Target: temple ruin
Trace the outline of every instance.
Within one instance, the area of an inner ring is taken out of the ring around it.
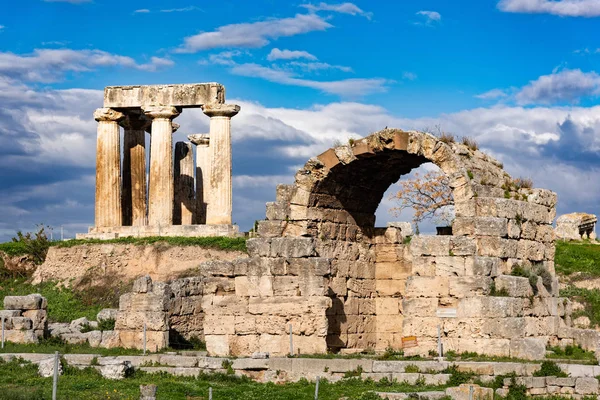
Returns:
[[[131,293],[122,297],[116,325],[122,347],[139,347],[142,326],[146,324],[153,348],[163,348],[176,338],[198,337],[205,341],[210,355],[249,355],[255,352],[268,352],[273,355],[345,352],[403,350],[405,355],[437,353],[440,349],[528,359],[543,359],[548,345],[581,345],[584,349],[597,351],[600,333],[572,327],[570,301],[560,297],[554,268],[555,236],[552,226],[558,196],[549,190],[515,187],[499,161],[461,143],[447,143],[427,133],[387,129],[330,150],[309,160],[297,173],[294,185],[278,185],[275,202],[267,203],[266,219],[258,223],[258,236],[247,241],[248,257],[231,261],[211,261],[200,264],[198,275],[164,283],[142,278]],[[387,188],[414,168],[431,161],[448,176],[455,203],[456,218],[449,236],[413,235],[403,223],[377,229],[374,214]],[[512,274],[514,266],[531,272],[530,278]]]
[[[128,236],[234,236],[239,234],[237,226],[232,225],[231,138],[230,120],[241,110],[238,105],[225,104],[225,88],[217,83],[105,87],[103,108],[96,109],[94,117],[98,123],[97,136],[95,224],[87,234],[79,234],[77,238],[99,238],[104,239]],[[177,142],[173,150],[173,134],[179,126],[172,121],[187,108],[201,108],[210,119],[209,135],[201,135],[201,140],[191,140],[197,146],[195,166],[192,143]],[[149,158],[146,149],[146,132],[150,134]],[[121,155],[121,126],[123,130],[123,154]]]

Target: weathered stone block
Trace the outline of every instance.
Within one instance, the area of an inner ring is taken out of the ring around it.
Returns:
[[[422,255],[445,256],[449,255],[450,249],[450,236],[418,236],[413,237],[410,243],[410,248],[414,256]]]
[[[146,331],[146,349],[155,352],[169,346],[169,335],[168,331],[164,332],[160,331]],[[120,345],[125,348],[143,349],[143,332],[141,331],[120,330],[119,335]]]
[[[267,257],[270,253],[271,239],[267,238],[251,238],[246,241],[246,245],[249,256],[254,257]]]
[[[29,318],[32,322],[32,329],[37,330],[45,330],[47,327],[47,310],[29,310],[23,312],[23,316]]]
[[[494,217],[478,217],[474,219],[475,225],[475,235],[488,236],[504,237],[508,236],[508,221],[506,218]]]
[[[32,294],[25,296],[8,296],[4,297],[4,308],[7,310],[32,310],[45,309],[47,306],[47,300],[39,294]]]
[[[145,275],[135,280],[133,286],[133,292],[138,293],[146,293],[151,292],[153,287],[151,278],[149,275]]]
[[[135,311],[129,311],[125,312],[120,312],[115,323],[115,330],[137,330],[141,331],[145,323],[146,329],[150,331],[164,331],[168,330],[168,321],[167,314],[163,312]]]
[[[514,358],[518,358],[531,360],[535,360],[544,359],[546,352],[546,344],[547,340],[540,338],[516,338],[510,340],[510,356]]]
[[[506,275],[502,275],[495,278],[495,286],[498,291],[505,289],[508,293],[510,297],[528,297],[533,296],[533,291],[528,278],[522,277],[512,276]]]
[[[490,236],[486,236],[477,238],[477,254],[481,256],[485,256],[505,258],[514,258],[517,254],[517,242],[519,241]]]
[[[92,331],[88,332],[82,334],[85,339],[89,344],[92,347],[99,347],[102,341],[102,332],[97,330],[96,331]]]
[[[544,244],[535,241],[527,240],[519,240],[517,247],[517,258],[530,260],[535,261],[542,261],[544,258],[545,248]]]
[[[119,302],[119,309],[122,311],[164,311],[168,310],[169,304],[169,300],[164,296],[151,293],[138,293],[134,292],[132,293],[126,293],[121,296]]]
[[[310,238],[284,238],[273,238],[271,242],[270,257],[284,257],[288,258],[305,257],[310,257],[316,255],[314,239]]]
[[[457,387],[453,387],[446,389],[446,395],[450,397],[455,400],[490,400],[494,398],[494,391],[492,388],[480,387],[479,385],[471,384],[462,384]]]
[[[119,310],[117,309],[103,309],[97,314],[97,318],[96,318],[98,322],[109,320],[116,320],[117,315]]]
[[[281,237],[285,228],[287,222],[278,220],[271,220],[267,221],[259,221],[257,231],[258,235],[262,238],[266,238]]]
[[[410,276],[406,282],[406,293],[407,297],[436,297],[447,296],[449,293],[449,282],[447,277],[428,277]]]
[[[594,395],[598,394],[599,387],[598,380],[595,378],[579,377],[581,378],[577,378],[575,386],[575,393],[583,395]]]
[[[448,278],[449,284],[449,295],[457,298],[478,296],[488,294],[490,290],[490,286],[492,281],[492,277],[482,276],[466,276],[458,277],[454,276]]]

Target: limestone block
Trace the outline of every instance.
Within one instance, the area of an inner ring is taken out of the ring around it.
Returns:
[[[547,340],[540,338],[515,338],[510,341],[510,357],[531,360],[537,360],[544,359],[546,352],[546,344]]]
[[[413,258],[412,269],[412,275],[425,276],[436,276],[436,269],[437,265],[436,261],[438,257],[434,256],[417,256]],[[376,276],[379,280],[379,274],[376,274]],[[390,279],[388,276],[384,279]]]
[[[480,276],[478,275],[488,276],[493,274],[498,268],[500,261],[497,257],[492,257],[476,256],[471,258],[470,257],[465,259],[465,275],[473,275]]]
[[[371,297],[371,295],[375,293],[376,289],[376,281],[373,279],[361,279],[349,278],[347,284],[348,290],[358,297]]]
[[[436,315],[436,311],[438,306],[438,298],[412,298],[410,299],[406,298],[402,300],[402,306],[403,314],[407,316],[412,316],[433,317]]]
[[[102,342],[102,332],[98,330],[94,331],[92,331],[84,333],[82,335],[92,348],[93,347],[99,347]]]
[[[530,240],[534,240],[539,226],[540,225],[531,221],[526,221],[521,223],[521,238],[524,239]]]
[[[516,219],[518,215],[522,218],[524,217],[524,213],[523,208],[529,205],[519,200],[500,198],[496,198],[491,200],[496,203],[497,212],[497,216],[500,217],[512,219]]]
[[[509,317],[507,318],[489,318],[485,319],[482,325],[482,331],[490,337],[505,338],[511,339],[525,336],[525,327],[526,323],[524,319],[520,317]]]
[[[376,280],[375,283],[376,292],[377,296],[388,297],[401,297],[405,294],[406,290],[406,280]]]
[[[336,296],[341,297],[345,297],[347,294],[347,279],[343,277],[335,277],[331,278],[328,286],[333,292]]]
[[[16,317],[21,316],[21,310],[0,310],[0,319],[5,319],[5,322],[8,322],[9,319],[13,317]],[[5,325],[5,329],[9,329],[6,327]]]
[[[464,235],[473,235],[475,232],[475,218],[471,217],[456,217],[452,224],[452,231],[453,235],[459,236]]]
[[[507,227],[508,238],[513,239],[519,239],[521,236],[521,223],[520,223],[513,219],[510,219]]]
[[[39,294],[32,294],[24,296],[8,296],[4,297],[4,309],[9,310],[32,310],[45,309],[47,306],[47,300]]]
[[[531,189],[531,193],[528,196],[527,200],[528,202],[537,204],[548,207],[554,207],[557,202],[557,194],[549,190],[543,189]]]
[[[115,362],[114,364],[104,365],[99,368],[101,374],[104,378],[114,380],[119,380],[123,379],[130,374],[133,370],[131,363],[127,361],[123,361],[119,362]]]
[[[266,202],[266,218],[269,220],[276,220],[281,221],[286,219],[288,213],[289,207],[289,203],[285,202],[281,202]]]
[[[115,330],[142,330],[145,323],[147,331],[164,331],[168,330],[168,321],[167,314],[163,312],[128,311],[126,312],[120,312],[115,323]]]
[[[287,225],[285,221],[273,220],[275,221],[261,221],[258,223],[257,232],[260,238],[268,238],[281,237],[286,226]]]
[[[270,257],[283,257],[290,258],[316,256],[314,239],[310,238],[284,238],[273,238],[271,242]]]
[[[235,316],[208,315],[205,315],[204,324],[204,335],[218,335],[235,334]]]
[[[496,356],[509,356],[510,350],[509,352],[510,339],[464,338],[443,338],[442,340],[445,352],[446,351],[452,350],[459,353],[466,352],[475,352],[480,354],[484,354]]]
[[[177,367],[183,367],[188,368],[195,367],[198,363],[198,358],[190,356],[168,355],[161,355],[159,361],[160,364]]]
[[[570,331],[575,342],[575,343],[579,345],[586,350],[592,351],[596,351],[598,348],[598,343],[600,343],[600,333],[592,329],[573,329]]]
[[[534,241],[528,240],[519,240],[517,247],[517,258],[530,260],[535,261],[540,261],[544,259],[545,247],[542,243]]]
[[[269,256],[270,252],[271,239],[267,238],[251,238],[246,241],[246,245],[248,253],[250,257],[265,257]]]
[[[376,315],[397,315],[401,313],[401,300],[397,298],[376,298],[375,303]]]
[[[555,214],[555,210],[547,207],[535,204],[529,203],[522,203],[522,216],[525,220],[534,222],[539,223],[547,224],[551,224],[554,218]]]
[[[495,278],[495,286],[497,291],[505,289],[508,293],[510,297],[528,297],[533,296],[533,291],[529,282],[529,279],[524,277],[511,276],[507,275],[502,275]]]
[[[169,333],[160,331],[146,331],[146,347],[148,351],[155,352],[169,346]],[[120,330],[118,333],[121,347],[128,348],[143,349],[143,331]]]
[[[150,276],[149,275],[145,275],[135,280],[133,286],[133,292],[140,293],[146,293],[151,292],[153,287],[152,284],[152,280]]]
[[[402,333],[404,336],[431,337],[437,337],[437,327],[440,322],[438,318],[432,317],[421,317],[405,316],[403,320]]]
[[[208,355],[212,357],[219,357],[226,356],[230,354],[230,346],[229,348],[230,336],[228,335],[206,335],[205,338]],[[221,368],[220,364],[217,368]],[[200,366],[200,360],[199,363]]]
[[[428,277],[410,276],[406,282],[406,297],[436,297],[447,296],[449,293],[449,282],[447,277]]]
[[[119,310],[117,309],[103,309],[97,314],[97,318],[96,318],[98,322],[110,320],[116,320],[117,314]]]
[[[87,338],[82,333],[78,332],[74,333],[68,333],[61,335],[61,337],[66,343],[73,344],[83,344],[87,342]]]
[[[477,254],[481,256],[485,256],[505,258],[514,258],[517,254],[517,245],[518,241],[490,236],[486,236],[477,238]]]
[[[489,236],[504,237],[508,236],[508,221],[506,218],[494,217],[478,217],[474,219],[475,228],[474,235]]]
[[[30,318],[24,317],[14,317],[10,319],[10,324],[13,330],[29,330],[33,329],[32,326],[32,321]]]
[[[565,387],[575,387],[576,382],[576,378],[572,377],[546,377],[546,384],[549,385]]]
[[[46,378],[54,376],[55,362],[54,356],[46,359],[39,362],[38,367],[38,373],[41,377]],[[60,362],[58,362],[58,375],[62,375],[63,371],[62,366]]]
[[[250,297],[248,305],[248,313],[255,315],[259,314],[272,315],[280,315],[284,316],[293,315],[302,315],[308,313],[310,309],[310,305],[306,298],[297,296],[284,298],[276,297],[258,298],[260,297]]]
[[[594,395],[598,394],[599,385],[597,379],[595,378],[579,377],[581,378],[577,378],[575,386],[575,391],[577,394],[588,395]]]
[[[477,207],[476,202],[480,199],[469,199],[467,200],[455,200],[455,210],[456,220],[459,220],[461,218],[471,218],[476,216]],[[487,214],[482,214],[482,216],[496,216],[491,213]]]
[[[413,237],[410,243],[410,247],[411,251],[414,256],[424,255],[445,256],[449,255],[450,249],[450,236],[423,236],[419,235]]]
[[[407,263],[401,261],[399,262],[380,262],[376,263],[375,268],[375,279],[395,279],[399,280],[408,278],[411,274],[409,266]],[[365,263],[366,268],[372,270],[372,267]],[[424,257],[418,257],[421,258],[426,258]]]
[[[38,343],[38,338],[33,330],[16,330],[12,329],[10,330],[5,330],[5,339],[7,342],[18,343]]]
[[[490,400],[494,398],[494,391],[492,388],[480,387],[479,385],[471,384],[462,384],[457,387],[453,387],[446,389],[446,395],[451,397],[454,400]]]
[[[331,274],[331,259],[319,257],[311,257],[309,258],[294,258],[287,260],[289,264],[287,273],[291,275],[300,275],[298,276],[307,275],[326,276]]]
[[[139,293],[133,292],[131,293],[126,293],[121,296],[119,302],[119,309],[122,311],[150,311],[155,312],[168,310],[169,300],[164,296],[151,293]]]
[[[257,333],[257,323],[255,317],[247,316],[234,316],[234,329],[236,334],[241,335],[245,335]]]
[[[490,290],[490,286],[492,281],[492,277],[482,276],[452,276],[448,278],[449,284],[449,295],[457,298],[478,296],[488,294]]]

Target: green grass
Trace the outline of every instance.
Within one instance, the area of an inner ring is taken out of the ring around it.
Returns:
[[[177,377],[165,374],[148,374],[137,370],[132,376],[120,381],[105,380],[92,367],[81,371],[71,367],[66,367],[58,383],[58,399],[138,399],[140,394],[139,385],[154,384],[158,387],[157,398],[162,400],[179,399],[207,399],[209,386],[213,388],[213,399],[244,400],[258,399],[271,400],[310,400],[314,398],[315,384],[304,380],[295,383],[279,384],[268,383],[264,384],[253,382],[249,379],[222,374],[202,374],[195,378],[189,377]],[[0,399],[20,400],[47,399],[51,398],[52,378],[42,378],[37,375],[37,367],[31,363],[15,360],[10,362],[0,362]],[[404,383],[392,382],[386,379],[377,382],[354,378],[335,383],[320,381],[319,400],[337,400],[344,396],[351,400],[374,398],[364,394],[370,391],[399,392],[407,392],[440,390],[444,387],[408,385]]]
[[[22,242],[8,242],[4,243],[0,243],[0,252],[3,252],[9,256],[18,256],[27,254],[28,250],[26,245]]]
[[[584,306],[583,310],[573,312],[572,318],[574,319],[580,316],[587,316],[590,320],[592,326],[600,326],[600,289],[589,289],[579,288],[572,286],[570,286],[560,291],[560,296],[568,298],[582,303]]]
[[[61,354],[98,354],[102,356],[137,355],[144,353],[140,350],[134,349],[114,348],[108,349],[96,347],[92,347],[87,344],[81,344],[73,345],[65,343],[55,337],[41,340],[39,344],[23,344],[6,342],[4,349],[0,349],[0,354],[5,353],[27,353],[52,354],[57,351]],[[172,349],[166,349],[160,352],[175,351]]]
[[[86,297],[86,293],[74,291],[68,288],[57,287],[54,282],[47,282],[37,285],[31,285],[23,278],[0,281],[0,300],[7,296],[20,296],[38,292],[48,300],[48,317],[51,322],[69,322],[78,318],[85,317],[91,320],[95,320],[98,312],[104,308],[111,308],[119,305],[107,301],[103,303],[97,299],[93,301]],[[3,309],[3,302],[0,302],[0,309]]]
[[[195,246],[225,250],[239,251],[246,252],[246,238],[212,237],[146,237],[140,238],[128,237],[120,238],[107,240],[89,239],[75,239],[64,241],[52,242],[52,245],[60,248],[66,248],[79,245],[92,244],[122,244],[145,245],[149,245],[157,243],[163,243],[174,246]]]
[[[569,276],[575,273],[581,273],[580,279],[586,279],[590,277],[600,277],[600,245],[592,244],[589,242],[573,242],[557,241],[556,245],[555,264],[556,272],[561,275]]]
[[[546,358],[553,359],[585,360],[596,362],[596,358],[594,352],[584,350],[579,346],[575,346],[568,345],[564,349],[558,346],[547,348],[553,353],[547,354]]]

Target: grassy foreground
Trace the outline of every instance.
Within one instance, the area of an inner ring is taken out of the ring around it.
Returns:
[[[124,380],[114,381],[102,378],[96,370],[89,368],[82,370],[63,365],[64,373],[59,379],[57,398],[62,399],[83,399],[87,400],[114,399],[139,399],[140,393],[139,385],[154,384],[158,386],[157,399],[164,400],[178,399],[193,400],[208,399],[209,386],[213,388],[213,399],[242,400],[310,400],[314,399],[315,384],[305,381],[278,385],[270,383],[264,384],[254,382],[247,378],[239,378],[231,375],[217,374],[201,374],[197,377],[177,377],[165,374],[149,374],[139,371]],[[0,362],[0,400],[27,400],[50,399],[52,390],[52,378],[40,378],[37,373],[37,366],[31,363],[14,360],[10,362]],[[377,382],[352,378],[336,383],[320,382],[319,400],[337,400],[344,396],[351,400],[378,400],[368,391],[410,392],[432,390],[442,390],[443,387],[410,385],[384,380]]]

